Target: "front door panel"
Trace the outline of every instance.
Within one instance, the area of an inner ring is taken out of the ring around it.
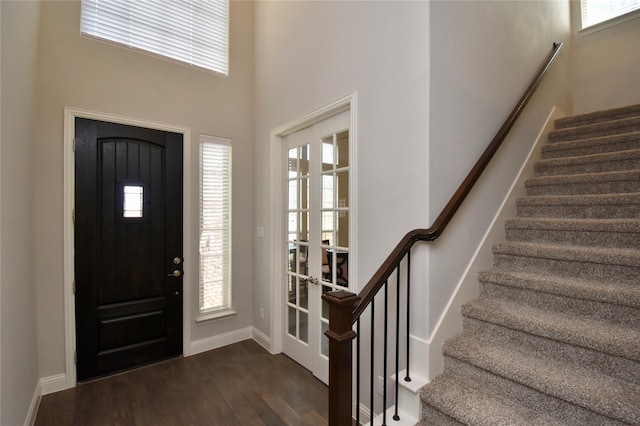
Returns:
[[[80,381],[182,354],[182,135],[160,131],[83,119],[76,119],[76,140],[75,269],[76,291],[77,374]]]

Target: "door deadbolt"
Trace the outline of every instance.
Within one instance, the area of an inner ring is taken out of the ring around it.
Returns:
[[[177,265],[181,263],[182,261],[183,260],[179,257],[174,257],[173,259],[173,263]]]

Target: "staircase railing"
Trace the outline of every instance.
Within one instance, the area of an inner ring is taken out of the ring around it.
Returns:
[[[350,426],[354,423],[353,410],[353,340],[360,335],[360,318],[367,308],[371,309],[370,388],[370,420],[374,415],[374,339],[375,307],[373,302],[377,294],[384,288],[384,313],[383,382],[382,425],[386,425],[387,395],[388,309],[388,280],[395,271],[397,278],[397,283],[395,343],[396,379],[394,419],[398,420],[398,407],[399,357],[401,264],[406,257],[406,348],[406,372],[405,381],[410,381],[409,346],[410,252],[415,243],[421,241],[427,242],[436,240],[443,232],[499,148],[562,49],[564,43],[554,43],[553,48],[546,58],[528,87],[500,129],[436,219],[432,226],[427,229],[416,229],[407,233],[398,244],[358,295],[345,291],[337,291],[326,293],[321,297],[329,304],[329,328],[325,333],[329,340],[329,426]],[[357,375],[356,408],[355,419],[356,425],[360,425],[360,339],[357,343]]]

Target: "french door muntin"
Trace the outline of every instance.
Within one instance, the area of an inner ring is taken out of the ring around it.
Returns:
[[[286,248],[287,259],[286,276],[286,302],[284,352],[324,381],[328,382],[328,340],[324,334],[328,327],[328,306],[321,299],[321,294],[334,290],[349,288],[348,266],[349,262],[349,113],[345,112],[287,137],[286,154],[287,173],[286,184],[287,239]]]

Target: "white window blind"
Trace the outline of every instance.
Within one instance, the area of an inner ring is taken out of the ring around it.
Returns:
[[[640,9],[640,0],[582,0],[581,4],[582,10],[582,27],[586,28],[600,23],[626,14],[634,11]]]
[[[219,310],[231,308],[231,173],[231,140],[204,135],[200,135],[200,237],[199,242],[200,264],[199,295],[199,305],[200,315]]]
[[[107,40],[118,44],[156,54],[227,75],[228,71],[228,0],[82,0],[81,15],[81,34]]]

